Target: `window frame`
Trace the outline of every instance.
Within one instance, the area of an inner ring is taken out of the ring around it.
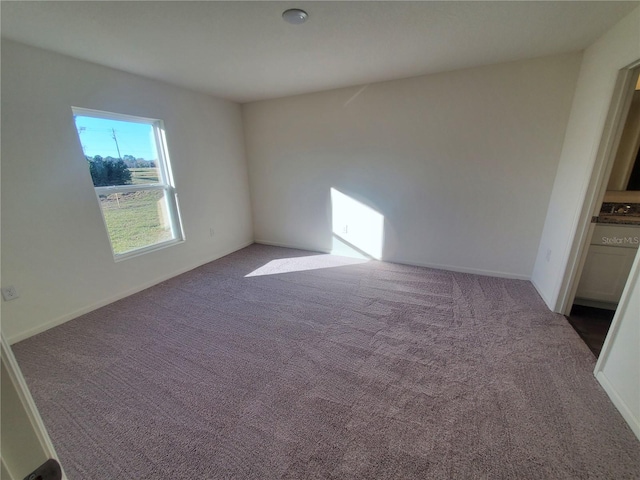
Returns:
[[[156,119],[72,106],[72,111],[77,138],[83,153],[83,158],[86,158],[78,130],[75,124],[75,117],[80,116],[150,125],[152,129],[158,158],[156,167],[159,174],[157,183],[137,184],[110,186],[93,186],[100,211],[115,262],[121,261],[184,242],[185,238],[179,207],[178,197],[176,189],[168,151],[164,122],[160,119]],[[107,195],[117,193],[128,193],[138,191],[158,191],[163,191],[169,218],[172,238],[167,240],[119,253],[115,252],[100,199],[100,195]]]

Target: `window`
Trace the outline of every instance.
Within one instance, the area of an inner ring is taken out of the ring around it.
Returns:
[[[179,218],[177,199],[172,177],[162,121],[78,108],[73,108],[75,124],[102,213],[115,259],[119,260],[177,243],[184,239]]]

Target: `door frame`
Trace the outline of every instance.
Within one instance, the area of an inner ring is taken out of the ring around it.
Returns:
[[[640,70],[640,58],[629,65],[619,70],[611,102],[604,125],[601,139],[587,190],[585,194],[582,210],[568,257],[567,267],[561,283],[556,311],[568,316],[571,310],[595,227],[595,223],[591,223],[591,218],[598,215],[605,195],[606,189],[622,134]]]
[[[607,335],[600,354],[594,368],[594,375],[611,400],[639,440],[640,440],[640,419],[634,411],[634,408],[626,403],[624,397],[619,393],[615,382],[612,383],[607,376],[605,368],[614,344],[616,337],[619,333],[623,318],[627,317],[629,309],[634,308],[629,302],[633,288],[640,289],[640,250],[638,250],[624,290]]]
[[[37,439],[40,446],[45,457],[59,460],[52,442],[24,378],[12,350],[3,333],[0,333],[1,349],[0,347],[1,361],[6,367],[9,377],[31,426],[33,433]],[[10,471],[3,457],[1,461],[4,476],[8,474],[10,479],[15,472]],[[62,470],[62,480],[67,480],[64,470]],[[3,389],[8,387],[3,385]],[[35,469],[39,465],[34,465]]]

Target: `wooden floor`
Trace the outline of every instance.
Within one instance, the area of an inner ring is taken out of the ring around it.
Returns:
[[[574,305],[568,318],[569,322],[594,354],[597,358],[599,356],[614,315],[616,311],[578,305]]]

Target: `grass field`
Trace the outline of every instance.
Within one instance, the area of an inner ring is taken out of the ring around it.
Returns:
[[[163,212],[166,211],[163,191],[141,191],[113,194],[100,197],[100,201],[113,249],[116,254],[121,254],[134,249],[143,247],[171,239],[171,229],[168,219]],[[154,183],[158,181],[157,170],[152,168],[146,169],[132,169],[132,184]]]
[[[130,168],[129,171],[131,172],[132,180],[132,184],[136,185],[140,184],[151,183],[158,183],[159,179],[158,170],[155,168]]]

